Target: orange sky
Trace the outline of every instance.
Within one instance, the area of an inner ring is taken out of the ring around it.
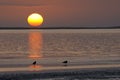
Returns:
[[[70,27],[92,26],[116,26],[120,25],[120,4],[119,6],[120,0],[9,0],[11,1],[5,0],[1,0],[0,3],[0,27],[29,27],[29,25],[27,23],[27,19],[28,15],[34,12],[41,13],[45,20],[44,25],[43,23],[42,27],[60,27],[58,26],[67,27],[65,26]]]

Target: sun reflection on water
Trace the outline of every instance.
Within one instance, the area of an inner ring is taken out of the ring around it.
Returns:
[[[30,65],[29,68],[30,71],[40,71],[42,67],[41,65]]]
[[[42,38],[42,34],[39,32],[30,32],[29,35],[29,49],[30,53],[28,57],[31,59],[35,59],[42,58],[41,50],[42,48],[43,39]]]

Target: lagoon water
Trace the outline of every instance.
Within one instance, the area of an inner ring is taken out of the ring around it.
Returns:
[[[69,62],[69,66],[86,65],[97,65],[95,64],[99,65],[103,64],[114,65],[120,64],[120,29],[86,29],[76,30],[78,29],[70,30],[72,29],[68,30],[61,29],[59,30],[1,30],[0,33],[0,71],[8,71],[12,69],[6,69],[9,68],[16,68],[15,71],[17,71],[17,68],[26,67],[26,68],[31,66],[32,62],[36,60],[39,67],[41,67],[58,66],[58,67],[63,65],[61,62],[65,60],[68,60]],[[40,79],[35,79],[38,80]]]

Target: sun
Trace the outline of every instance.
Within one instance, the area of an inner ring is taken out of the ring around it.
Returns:
[[[41,15],[38,13],[33,13],[29,15],[27,19],[28,24],[32,26],[36,27],[40,26],[43,22],[43,18],[42,15]]]

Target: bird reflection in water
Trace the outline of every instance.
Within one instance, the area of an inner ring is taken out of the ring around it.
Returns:
[[[30,70],[31,71],[40,71],[42,67],[41,65],[31,65],[29,66]]]
[[[29,50],[30,52],[28,57],[33,60],[34,60],[33,64],[32,65],[32,61],[30,66],[31,70],[37,71],[35,70],[39,70],[42,66],[37,64],[37,60],[41,58],[42,58],[42,56],[41,52],[43,40],[42,41],[42,36],[41,32],[30,32],[29,35]]]

